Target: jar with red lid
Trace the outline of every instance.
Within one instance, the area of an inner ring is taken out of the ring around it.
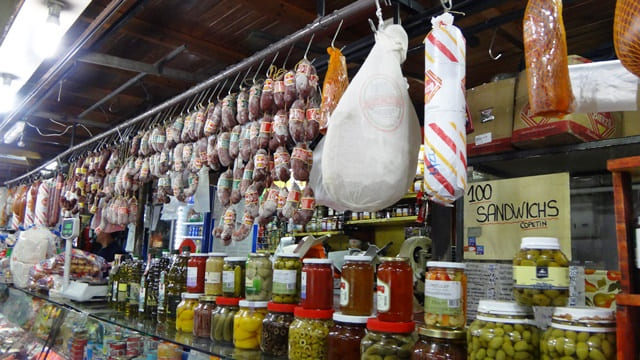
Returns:
[[[340,313],[333,313],[334,324],[330,329],[327,342],[328,348],[328,360],[357,359],[361,358],[360,347],[361,341],[366,333],[366,326],[369,316],[354,316],[344,315]]]
[[[239,304],[240,298],[218,297],[216,299],[217,306],[212,314],[211,323],[211,339],[217,342],[229,344],[233,342],[234,324],[234,318],[239,309]]]
[[[288,350],[288,356],[289,360],[301,360],[306,359],[327,360],[327,341],[329,330],[333,324],[332,318],[333,310],[317,310],[305,309],[299,306],[295,308],[294,313],[295,319],[291,324],[289,329]]]
[[[192,254],[187,264],[187,292],[192,293],[204,293],[204,284],[206,269],[206,263],[208,254]]]
[[[332,260],[328,259],[314,259],[304,259],[301,277],[301,306],[307,309],[333,309],[333,275]]]
[[[361,316],[368,316],[372,314],[373,310],[374,269],[371,262],[372,260],[371,256],[345,256],[341,272],[340,293],[340,308],[342,313],[346,315]]]
[[[367,321],[367,329],[366,334],[361,343],[361,359],[390,358],[401,360],[403,359],[410,360],[413,348],[419,336],[415,332],[415,322],[385,322],[381,321],[376,318],[372,318]]]
[[[276,356],[286,356],[288,352],[288,345],[289,327],[295,318],[293,314],[296,304],[282,304],[269,302],[267,306],[268,312],[263,321],[260,347],[263,352],[269,355]]]
[[[413,272],[409,263],[409,259],[405,257],[381,257],[381,262],[377,272],[377,284],[376,288],[377,298],[377,316],[380,321],[395,322],[408,322],[412,321],[413,315]]]

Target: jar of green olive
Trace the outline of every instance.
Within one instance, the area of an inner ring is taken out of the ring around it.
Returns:
[[[609,360],[616,359],[616,331],[615,314],[613,310],[598,308],[556,308],[553,313],[551,325],[543,335],[540,343],[541,359],[576,359]]]
[[[361,343],[361,360],[392,359],[402,360],[403,359],[410,360],[413,348],[418,338],[415,328],[415,322],[385,322],[381,321],[376,318],[372,318],[367,321],[367,331]]]
[[[467,344],[469,359],[483,359],[487,358],[496,359],[539,359],[539,342],[540,336],[539,331],[533,324],[533,312],[531,308],[519,305],[514,302],[487,300],[480,300],[478,307],[476,318],[468,328]]]
[[[295,308],[294,313],[295,318],[289,327],[288,350],[288,360],[305,360],[309,359],[320,360],[327,360],[327,340],[329,331],[333,324],[332,317],[333,309],[319,310],[305,309],[299,306]]]
[[[240,298],[244,295],[245,289],[245,276],[246,258],[242,257],[225,257],[224,261],[222,277],[223,277],[223,297]]]
[[[269,258],[269,254],[263,253],[251,253],[246,265],[245,288],[245,299],[252,301],[269,301],[271,297],[272,283],[272,264]]]
[[[302,263],[298,254],[283,254],[278,257],[274,263],[272,294],[272,302],[279,303],[298,304],[300,298],[301,274]]]
[[[566,306],[569,298],[569,262],[567,258],[562,252],[557,238],[543,237],[524,237],[521,242],[521,248],[513,261],[514,297],[519,304],[527,306]]]

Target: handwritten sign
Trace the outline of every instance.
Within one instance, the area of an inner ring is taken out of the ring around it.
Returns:
[[[540,236],[558,238],[563,252],[570,258],[571,254],[570,189],[568,173],[553,174],[473,183],[469,184],[464,200],[464,260],[511,260],[519,249],[522,238]]]

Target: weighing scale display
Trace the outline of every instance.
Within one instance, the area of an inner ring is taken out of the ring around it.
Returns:
[[[77,225],[76,224],[77,220],[72,218],[68,218],[70,219],[63,219],[61,233],[61,237],[65,239],[69,239],[75,236],[76,234],[77,229]]]

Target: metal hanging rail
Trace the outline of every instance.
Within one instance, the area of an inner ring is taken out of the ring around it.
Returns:
[[[89,145],[121,132],[127,128],[162,111],[180,103],[209,88],[228,77],[232,76],[255,65],[264,59],[269,57],[280,51],[288,49],[291,45],[304,40],[314,34],[333,30],[332,25],[336,25],[342,20],[369,13],[376,8],[375,0],[358,0],[328,15],[318,18],[304,28],[275,43],[234,65],[228,67],[218,74],[178,95],[131,119],[126,121],[115,127],[92,138],[74,146],[56,156],[52,161],[62,160],[69,155]],[[45,163],[19,177],[4,182],[8,185],[21,181],[41,171],[49,163]]]

